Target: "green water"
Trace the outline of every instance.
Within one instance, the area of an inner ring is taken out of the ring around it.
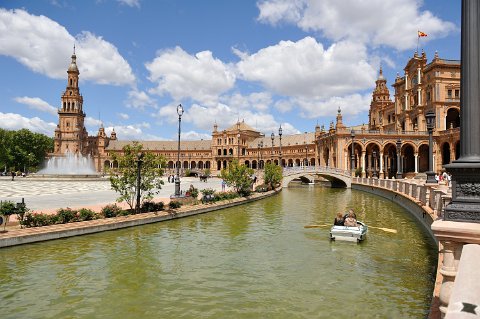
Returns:
[[[428,311],[434,280],[437,251],[428,236],[401,207],[379,197],[353,190],[305,187],[285,189],[281,194],[255,203],[193,217],[123,230],[9,248],[0,250],[0,318],[275,318],[424,318]],[[360,244],[328,241],[328,229],[304,229],[304,225],[334,221],[334,213],[351,207],[366,211],[357,216],[369,225],[398,229],[397,235],[370,228],[367,240]]]

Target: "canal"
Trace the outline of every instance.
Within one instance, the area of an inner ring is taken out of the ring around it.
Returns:
[[[188,218],[122,230],[1,249],[0,254],[0,318],[289,318],[424,318],[428,312],[434,282],[437,253],[435,244],[403,208],[380,197],[354,190],[313,187],[285,188],[280,194],[254,203]],[[346,242],[329,242],[329,228],[304,229],[307,224],[333,223],[335,211],[343,211],[354,207],[359,219],[372,226],[394,228],[397,234],[370,228],[367,240],[359,244]]]

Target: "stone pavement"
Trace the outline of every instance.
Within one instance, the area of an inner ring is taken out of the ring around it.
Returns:
[[[74,208],[92,208],[101,207],[114,202],[118,196],[114,191],[110,189],[110,183],[107,179],[100,181],[96,180],[92,181],[78,180],[64,181],[44,181],[37,179],[33,179],[18,177],[13,181],[8,177],[0,177],[0,200],[10,200],[16,202],[20,202],[23,197],[28,208],[35,211],[49,212],[54,211],[59,208],[69,207]],[[221,190],[221,180],[217,178],[211,178],[206,182],[200,182],[198,178],[190,177],[181,178],[181,190],[187,190],[191,184],[198,189],[212,188],[216,190]],[[169,183],[164,177],[164,184],[159,192],[155,197],[156,200],[163,200],[166,204],[171,196],[174,192],[174,183]]]

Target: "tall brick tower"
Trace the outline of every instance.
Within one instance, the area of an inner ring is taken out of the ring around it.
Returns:
[[[84,154],[86,152],[85,145],[88,138],[88,134],[84,125],[85,114],[83,111],[83,98],[80,93],[78,84],[79,78],[79,71],[76,63],[75,46],[71,58],[71,62],[67,72],[68,76],[68,80],[66,88],[61,98],[61,107],[58,111],[59,117],[59,123],[55,129],[54,146],[54,155],[63,155],[68,151],[74,153]]]

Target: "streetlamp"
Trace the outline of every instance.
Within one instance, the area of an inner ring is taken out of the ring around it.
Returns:
[[[355,133],[353,129],[351,131],[352,144],[351,142],[351,163],[350,165],[351,169],[351,173],[353,177],[355,172],[354,170],[355,162],[354,147],[354,143]]]
[[[177,113],[179,117],[178,119],[179,123],[178,128],[178,142],[177,163],[176,171],[175,186],[175,197],[179,197],[180,195],[180,178],[179,174],[180,174],[179,170],[180,162],[180,144],[181,124],[181,116],[183,115],[184,111],[183,107],[180,103],[177,107]]]
[[[282,158],[282,142],[281,144],[282,138],[282,133],[283,131],[281,126],[280,124],[279,131],[279,156],[280,164],[278,164],[282,167],[283,167]]]
[[[425,115],[428,133],[429,135],[429,171],[425,172],[427,176],[426,183],[438,183],[435,178],[435,173],[433,169],[433,132],[435,125],[435,113],[432,111],[428,111]]]
[[[141,166],[143,162],[144,153],[139,152],[137,155],[137,160],[136,158],[137,166],[137,178],[136,197],[137,195],[135,211],[137,214],[140,213],[140,203],[141,191],[140,193],[141,187]]]
[[[396,143],[397,157],[397,170],[396,179],[402,179],[403,177],[402,169],[401,164],[401,146],[402,142],[401,142],[400,138],[399,138]]]
[[[238,142],[237,151],[237,159],[239,165],[240,148],[240,133],[238,133],[237,136],[237,144]]]
[[[376,165],[376,155],[377,155],[376,151],[373,151],[372,154],[372,159],[373,169],[373,173],[372,177],[375,178],[379,177],[377,176]]]
[[[273,150],[274,144],[274,134],[272,131],[271,136],[272,147],[271,150],[271,159],[273,165],[274,162],[273,156],[274,152]]]

